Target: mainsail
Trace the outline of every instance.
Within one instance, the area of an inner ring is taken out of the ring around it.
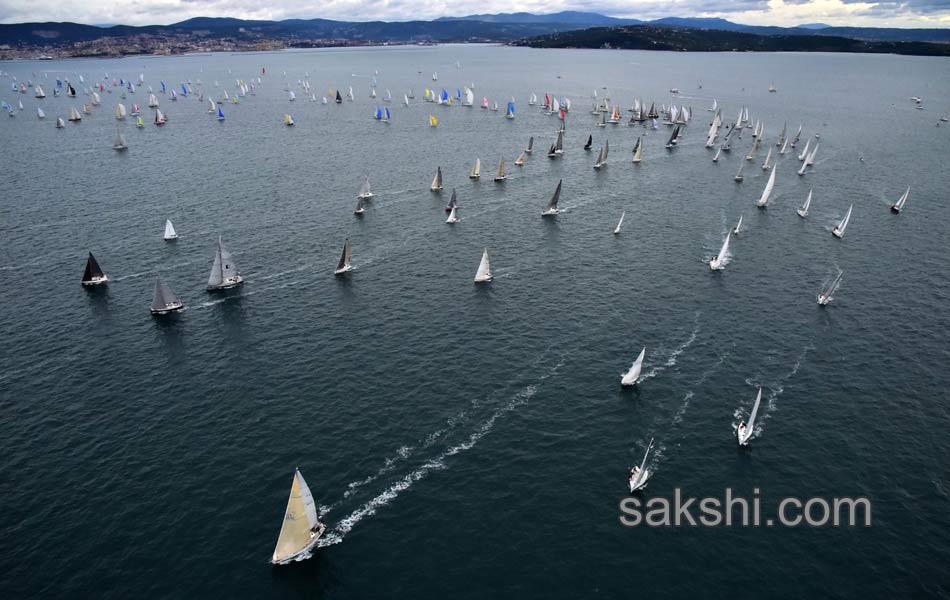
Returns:
[[[162,313],[180,309],[183,305],[170,289],[161,277],[156,277],[153,295],[153,300],[149,309],[155,313]]]
[[[765,207],[768,202],[774,186],[777,170],[777,166],[772,169],[772,170],[766,186],[759,200],[757,201],[756,206],[761,207]]]
[[[230,252],[224,245],[221,237],[219,235],[213,266],[209,277],[208,288],[213,289],[233,284],[229,280],[233,280],[238,274],[236,267],[233,263],[232,257]]]
[[[105,277],[105,276],[93,254],[90,252],[87,259],[87,263],[85,269],[82,279],[82,283],[87,284],[102,281]]]
[[[492,281],[492,274],[490,269],[489,258],[486,247],[483,253],[477,272],[474,279],[475,283],[482,282]]]
[[[283,522],[275,549],[272,558],[272,564],[283,564],[292,560],[306,558],[305,554],[316,542],[324,528],[317,515],[315,501],[300,471],[296,470]]]

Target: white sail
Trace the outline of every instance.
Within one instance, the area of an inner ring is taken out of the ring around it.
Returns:
[[[645,354],[645,346],[628,371],[622,375],[621,384],[627,386],[635,385],[640,375],[642,368],[642,364]]]
[[[314,546],[326,527],[318,519],[316,505],[311,492],[299,470],[296,470],[283,522],[275,549],[271,560],[272,564],[285,564],[294,560],[301,560],[309,557],[308,551]]]
[[[891,207],[892,211],[898,213],[902,211],[905,204],[909,196],[910,188],[909,186],[907,189],[893,206]]]
[[[372,198],[374,195],[371,190],[370,181],[367,175],[362,185],[359,193],[357,198],[365,199]]]
[[[207,287],[210,289],[226,289],[240,284],[243,280],[238,273],[230,252],[224,245],[220,235],[219,237],[213,265],[209,278]]]
[[[37,116],[40,120],[41,119],[45,118],[45,114],[43,110],[39,107],[37,107]]]
[[[805,202],[802,207],[797,210],[798,215],[803,218],[807,216],[810,206],[812,199],[812,190],[810,190],[807,197]]]
[[[777,167],[772,169],[772,170],[767,184],[759,200],[757,201],[756,206],[761,207],[765,207],[768,202],[774,186],[777,171]]]
[[[506,179],[505,168],[505,160],[506,159],[502,158],[497,169],[496,174],[493,181],[503,181]]]
[[[799,154],[798,159],[800,161],[804,161],[808,155],[810,143],[810,139],[809,139],[807,140],[806,141],[806,145],[802,152]]]
[[[833,230],[834,235],[839,238],[842,238],[849,223],[853,208],[853,204],[851,204],[845,216]]]
[[[648,480],[650,475],[649,471],[646,467],[647,461],[654,442],[654,438],[651,438],[640,465],[631,469],[631,473],[628,481],[630,493],[633,493],[645,486]]]
[[[748,423],[744,423],[740,425],[737,431],[737,435],[738,443],[743,446],[747,445],[754,433],[755,421],[760,404],[762,395],[762,389],[760,386],[758,392]]]
[[[127,114],[127,110],[123,103],[117,103],[115,110],[115,117],[117,120],[121,120],[125,118]]]
[[[743,221],[743,214],[740,214],[740,217],[733,231],[734,234],[737,235],[740,233],[740,229]]]
[[[458,222],[458,217],[457,219],[456,213],[457,207],[453,205],[451,209],[450,213],[445,223],[452,224]]]
[[[480,178],[480,159],[476,157],[475,163],[474,163],[470,173],[470,178],[475,179]]]
[[[613,232],[616,235],[620,233],[623,222],[625,215],[625,210],[621,215],[620,219]]]
[[[430,188],[433,191],[438,191],[443,188],[442,181],[442,176],[441,167],[438,167],[436,175],[435,175]]]
[[[484,251],[474,279],[475,283],[482,282],[486,282],[491,281],[493,277],[491,272],[487,247]]]
[[[733,232],[729,232],[718,254],[710,260],[709,265],[712,270],[719,270],[724,268],[729,246],[731,234]]]
[[[772,155],[772,148],[770,147],[767,154],[766,158],[762,166],[763,171],[764,170],[768,170],[770,167],[770,162]]]
[[[164,232],[164,240],[172,240],[178,237],[173,225],[170,220],[166,220]]]

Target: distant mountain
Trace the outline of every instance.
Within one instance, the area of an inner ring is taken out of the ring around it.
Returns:
[[[707,52],[735,52],[739,51],[772,52],[829,52],[882,53],[935,56],[950,56],[950,44],[914,42],[869,41],[822,35],[760,35],[751,33],[713,29],[674,28],[667,25],[637,25],[633,26],[592,28],[552,34],[521,40],[514,44],[538,48],[599,48]]]
[[[501,23],[551,23],[591,27],[598,26],[628,25],[642,23],[640,20],[632,19],[617,18],[595,13],[575,11],[564,11],[556,13],[540,14],[535,14],[523,12],[515,13],[481,14],[456,17],[441,17],[434,21],[457,21],[462,20]]]
[[[797,28],[806,29],[812,29],[816,30],[819,29],[823,29],[833,27],[827,24],[819,23],[810,23],[808,24],[801,24],[796,26]]]
[[[723,19],[671,17],[649,22],[611,17],[596,13],[569,11],[549,14],[513,13],[472,15],[460,17],[446,17],[430,21],[384,22],[351,22],[320,19],[294,19],[279,21],[265,21],[228,18],[197,17],[167,26],[155,25],[137,27],[122,25],[104,27],[74,23],[28,23],[0,25],[0,44],[18,48],[64,47],[76,43],[85,43],[107,38],[110,47],[123,48],[122,40],[138,36],[147,36],[153,40],[175,40],[179,49],[195,42],[224,40],[245,46],[260,42],[278,41],[293,46],[311,44],[315,42],[334,44],[341,41],[358,43],[453,42],[482,41],[507,42],[524,38],[597,27],[628,26],[642,24],[691,31],[741,32],[769,36],[795,36],[808,37],[831,36],[870,41],[918,41],[950,43],[950,29],[913,29],[830,27],[818,23],[789,28],[742,25]]]

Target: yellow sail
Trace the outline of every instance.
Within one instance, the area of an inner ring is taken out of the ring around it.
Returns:
[[[438,125],[438,120],[434,115],[430,115],[429,120],[429,125],[430,127],[434,127]]]
[[[283,522],[272,559],[273,564],[287,562],[311,547],[322,532],[324,526],[317,520],[315,505],[309,489],[298,469],[295,474]]]

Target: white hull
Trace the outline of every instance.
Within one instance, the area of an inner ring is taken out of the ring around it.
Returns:
[[[156,315],[163,315],[168,314],[174,312],[178,312],[184,309],[183,303],[179,302],[166,305],[165,308],[160,309],[150,308],[151,314]]]
[[[802,209],[797,209],[797,213],[801,218],[805,218],[806,217],[808,213]]]
[[[633,477],[629,480],[629,488],[631,494],[644,488],[648,482],[650,474],[649,470],[645,469],[643,471],[637,474],[637,476]]]
[[[221,284],[214,286],[208,286],[208,291],[225,290],[230,289],[242,284],[243,282],[243,276],[237,275],[223,280]]]
[[[832,232],[833,235],[839,239],[843,237],[843,231],[842,231],[837,227],[835,227]]]
[[[165,235],[164,238],[165,241],[172,241],[178,239],[178,235],[176,234],[173,234],[169,235]]]
[[[742,426],[737,431],[737,441],[740,446],[747,446],[752,436],[753,432],[748,429],[748,427]]]
[[[353,267],[350,265],[346,265],[345,267],[338,269],[334,270],[334,275],[341,275],[349,272],[353,270]]]
[[[88,286],[94,286],[104,284],[109,281],[108,276],[104,275],[99,278],[94,277],[89,281],[83,281],[81,285]]]
[[[319,523],[319,529],[315,532],[312,533],[312,537],[308,544],[303,549],[292,555],[276,561],[272,556],[271,563],[273,565],[283,565],[304,560],[311,557],[310,551],[314,548],[325,531],[326,527],[323,523]]]

